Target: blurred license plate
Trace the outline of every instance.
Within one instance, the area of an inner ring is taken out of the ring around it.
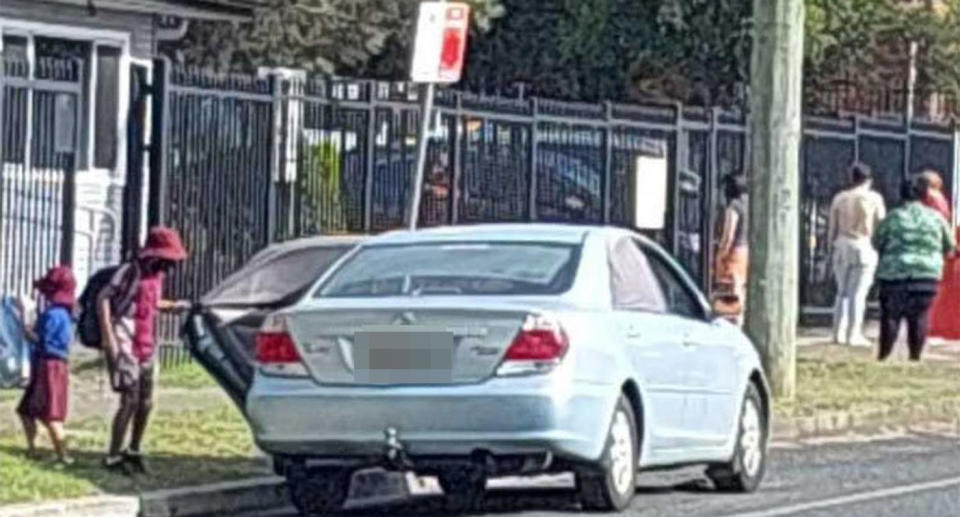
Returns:
[[[369,328],[355,334],[354,353],[355,381],[359,383],[380,384],[442,384],[451,382],[454,351],[453,333],[444,329],[409,327],[385,327],[383,328]]]
[[[360,470],[353,473],[347,499],[344,504],[344,509],[350,509],[369,506],[395,503],[404,501],[412,497],[438,495],[443,493],[436,478],[418,476],[412,472],[388,471],[380,467]]]

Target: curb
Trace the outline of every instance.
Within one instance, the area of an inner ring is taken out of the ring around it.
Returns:
[[[140,517],[183,517],[221,515],[233,515],[264,510],[271,510],[289,505],[289,498],[284,478],[272,476],[224,483],[157,491],[144,494],[139,498]]]
[[[76,499],[39,503],[29,503],[13,505],[0,509],[0,517],[123,517],[136,516],[139,504],[138,498],[134,496],[95,496]]]
[[[915,425],[942,423],[957,424],[960,429],[960,401],[949,400],[929,402],[925,404],[899,408],[891,408],[854,412],[832,411],[820,411],[808,416],[774,418],[771,433],[773,440],[792,440],[835,436],[852,432],[875,434],[878,430]]]

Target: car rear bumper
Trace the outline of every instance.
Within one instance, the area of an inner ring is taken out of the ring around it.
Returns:
[[[258,378],[247,398],[247,414],[258,445],[270,454],[326,458],[382,455],[385,449],[385,430],[394,427],[407,453],[413,456],[466,456],[479,452],[501,455],[549,453],[572,460],[594,460],[600,457],[606,437],[607,424],[618,395],[615,385],[565,381],[549,376],[521,378],[496,378],[477,385],[434,387],[392,387],[388,388],[320,386],[310,380],[290,380]]]

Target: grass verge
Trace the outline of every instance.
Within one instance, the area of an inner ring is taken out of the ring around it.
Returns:
[[[200,366],[194,362],[190,362],[168,367],[161,368],[158,379],[160,388],[200,389],[216,387],[218,383]]]
[[[22,437],[17,433],[0,434],[0,469],[3,479],[0,489],[0,504],[72,498],[101,493],[136,494],[145,491],[237,479],[266,474],[266,464],[257,455],[247,426],[237,411],[226,401],[219,407],[206,411],[159,411],[151,422],[145,445],[150,471],[147,475],[130,477],[105,471],[100,465],[109,435],[106,418],[92,417],[68,424],[69,444],[77,464],[59,471],[50,460],[52,456],[48,444],[44,448],[45,459],[34,461],[26,457]]]
[[[942,407],[960,404],[960,363],[928,360],[917,364],[895,359],[881,364],[875,360],[872,349],[855,349],[833,346],[802,347],[798,352],[797,371],[797,394],[793,401],[778,401],[774,406],[779,417],[803,417],[826,411],[858,413],[879,412],[899,412],[932,404]]]
[[[186,361],[166,366],[161,366],[159,370],[158,387],[162,388],[199,389],[217,387],[216,381],[198,364],[192,361]],[[107,371],[104,360],[101,356],[88,353],[81,358],[71,360],[71,376],[76,383],[94,383],[99,382],[100,378],[106,376]],[[4,392],[0,391],[0,398]]]

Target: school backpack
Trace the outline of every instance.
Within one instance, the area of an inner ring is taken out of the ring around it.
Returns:
[[[77,322],[77,333],[81,344],[90,348],[99,349],[103,346],[98,312],[97,301],[103,289],[109,285],[111,281],[123,265],[123,264],[104,268],[96,272],[88,281],[78,300],[79,310],[79,316]],[[137,267],[131,267],[131,274],[125,279],[123,291],[111,300],[111,312],[114,317],[126,313],[133,302],[133,286],[137,279]]]

